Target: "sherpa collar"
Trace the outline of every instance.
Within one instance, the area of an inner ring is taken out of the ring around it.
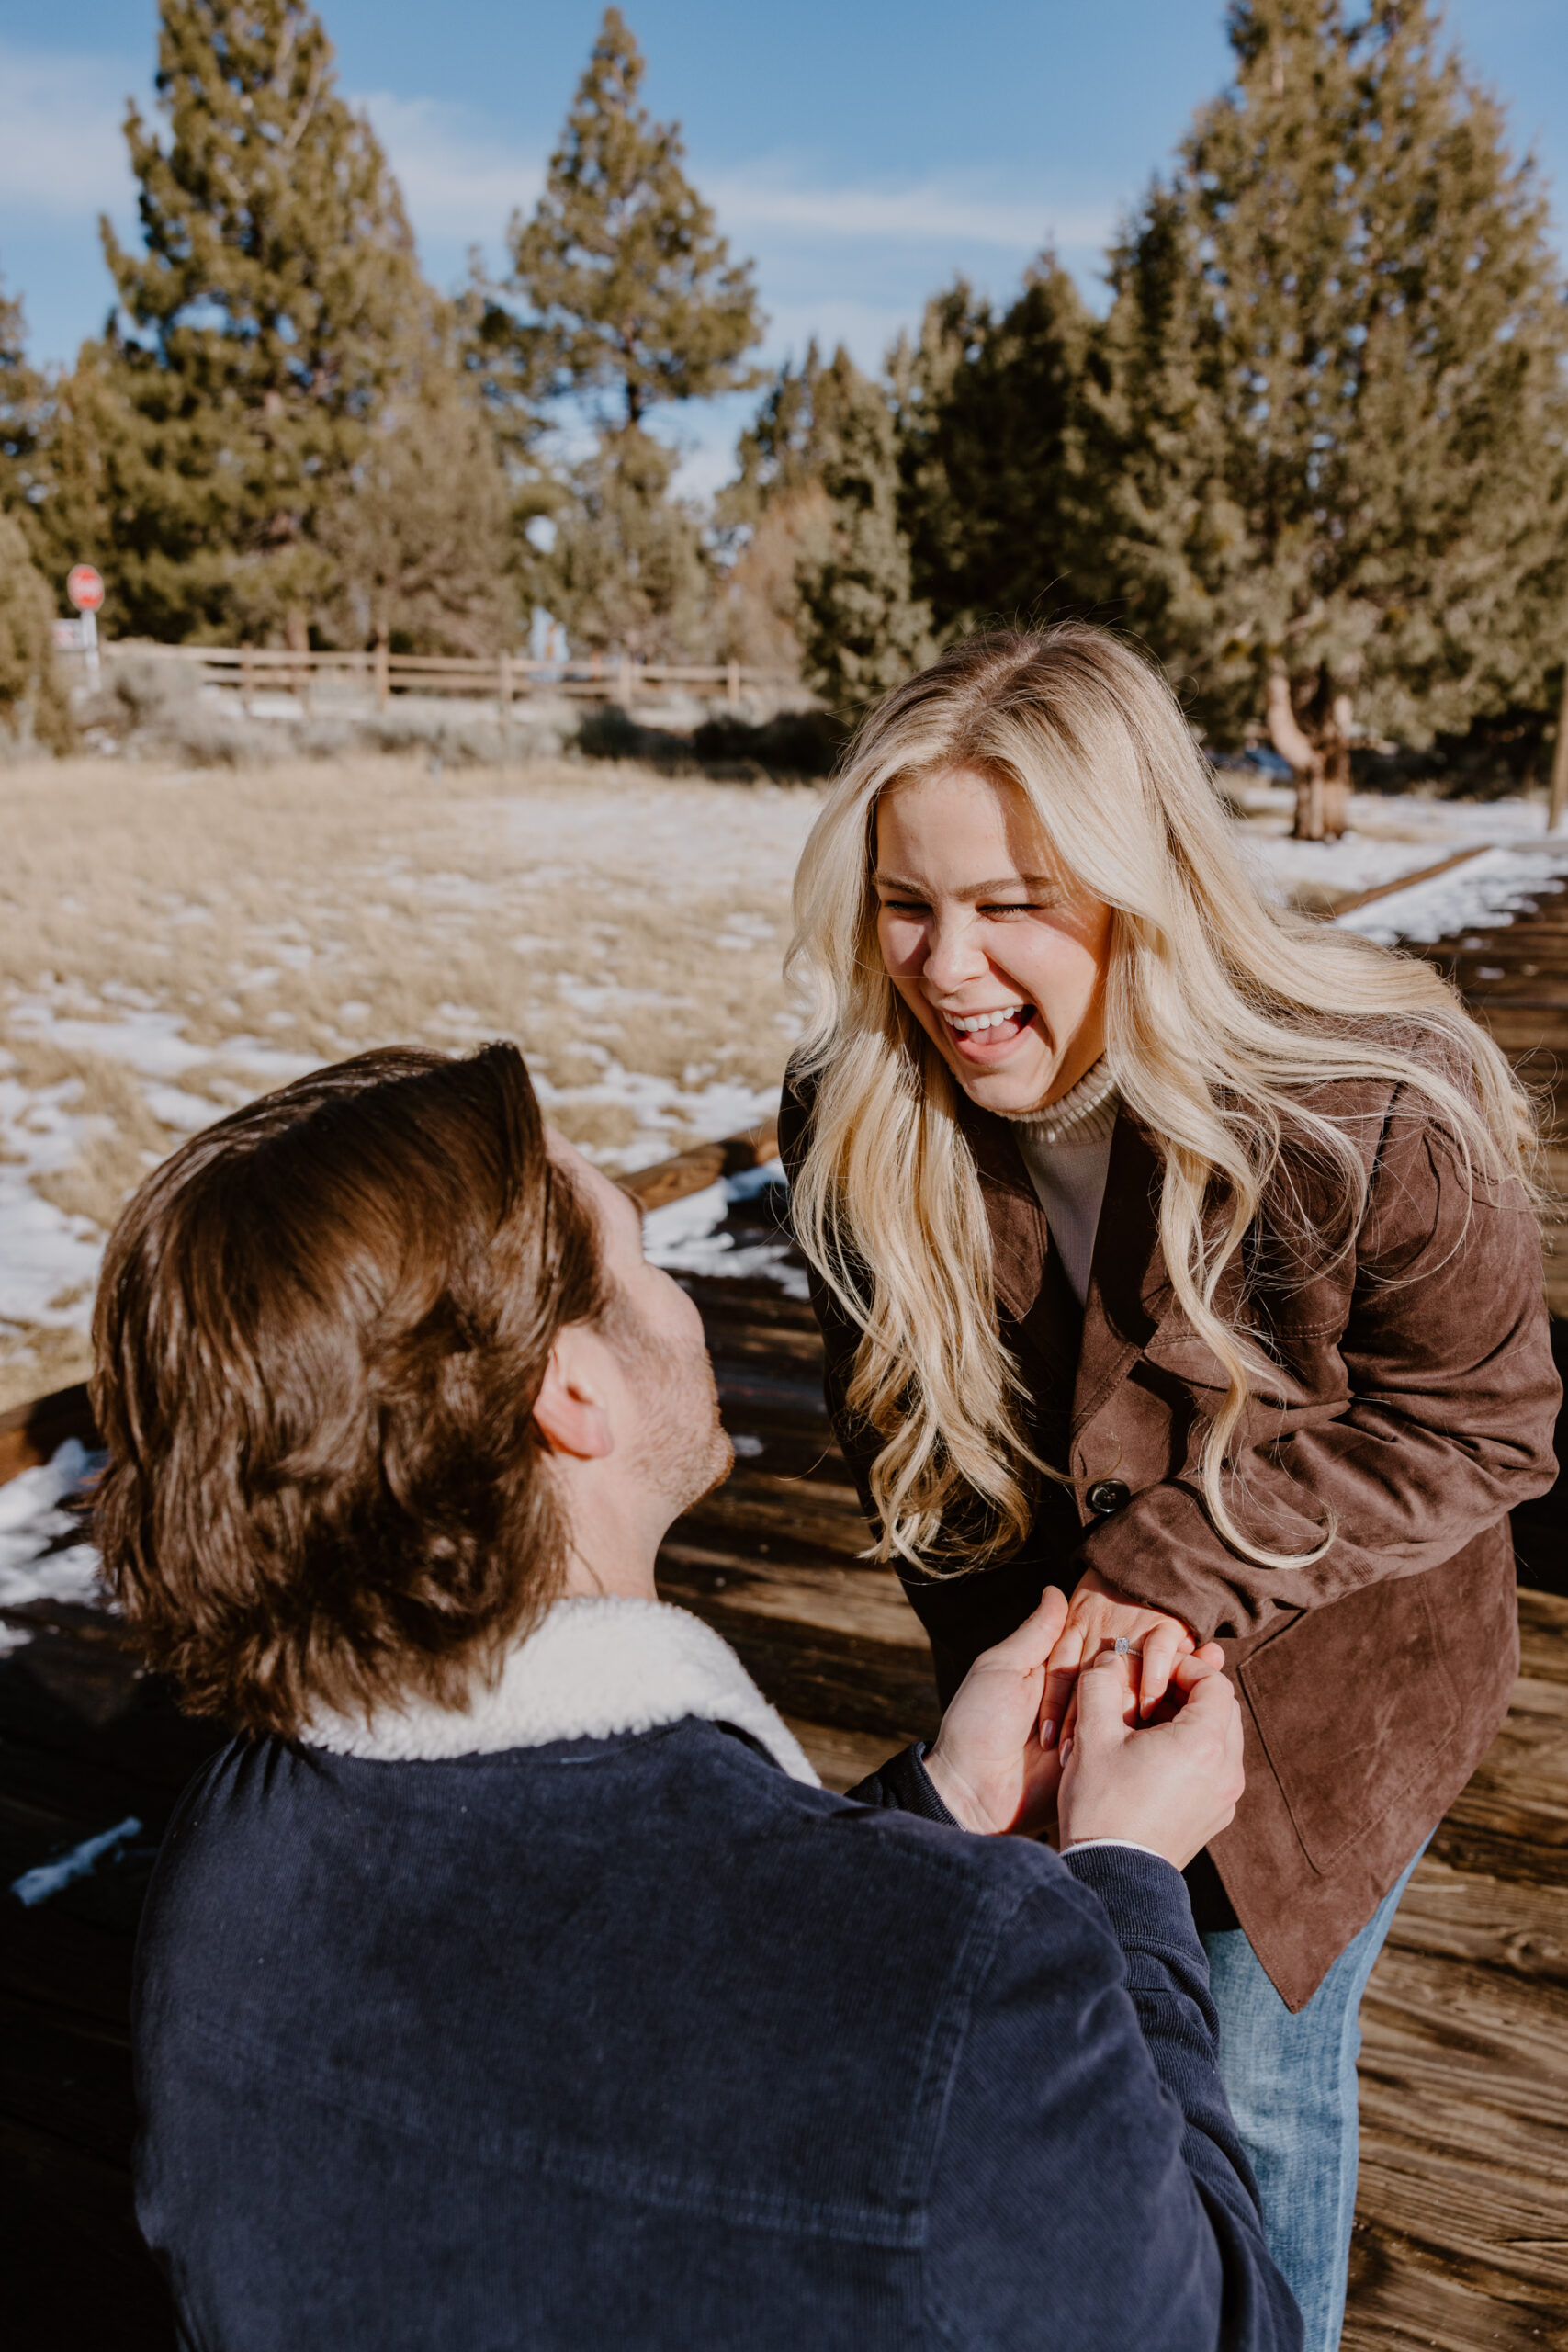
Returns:
[[[307,1744],[376,1761],[436,1760],[545,1745],[558,1740],[642,1732],[688,1717],[728,1723],[755,1737],[792,1778],[818,1786],[818,1776],[776,1711],[764,1699],[728,1645],[696,1616],[671,1605],[624,1597],[584,1597],[560,1600],[508,1656],[497,1684],[479,1689],[463,1711],[413,1697],[398,1709],[378,1709],[370,1720],[321,1713],[302,1733]]]

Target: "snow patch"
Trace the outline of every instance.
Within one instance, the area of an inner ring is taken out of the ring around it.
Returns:
[[[12,1609],[42,1600],[103,1608],[108,1604],[100,1583],[100,1560],[96,1547],[83,1540],[80,1513],[67,1507],[81,1498],[107,1459],[70,1438],[58,1448],[49,1463],[25,1471],[0,1487],[0,1608]],[[26,1628],[0,1625],[0,1655],[31,1639]]]
[[[804,1270],[791,1261],[787,1238],[742,1243],[722,1229],[732,1207],[785,1182],[781,1162],[775,1159],[649,1212],[643,1221],[645,1256],[666,1272],[736,1279],[750,1276],[771,1281],[791,1296],[804,1299],[809,1295]]]
[[[70,1167],[84,1144],[106,1123],[69,1110],[84,1091],[75,1080],[32,1091],[12,1077],[0,1077],[0,1322],[72,1328],[85,1321],[83,1300],[96,1283],[102,1238],[88,1219],[62,1211],[33,1190],[33,1179]]]
[[[1506,847],[1491,848],[1448,873],[1401,890],[1337,919],[1337,925],[1385,944],[1434,942],[1462,932],[1497,928],[1540,897],[1542,880],[1568,875],[1568,841],[1560,849],[1523,851]]]

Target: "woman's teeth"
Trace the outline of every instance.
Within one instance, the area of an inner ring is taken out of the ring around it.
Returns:
[[[1021,1002],[969,1017],[945,1016],[952,1027],[962,1035],[976,1035],[1009,1021],[1016,1020],[1025,1010]]]

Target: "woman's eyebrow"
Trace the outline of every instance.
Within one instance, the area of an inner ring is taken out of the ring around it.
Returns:
[[[978,900],[1010,889],[1023,889],[1034,892],[1058,890],[1061,886],[1056,877],[1043,875],[1015,875],[966,885],[950,895],[964,900]],[[927,895],[922,886],[878,870],[874,876],[874,885],[879,889],[905,892],[917,898]]]

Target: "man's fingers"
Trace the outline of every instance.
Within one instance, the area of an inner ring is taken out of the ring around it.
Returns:
[[[1219,1644],[1208,1644],[1191,1656],[1177,1657],[1170,1679],[1173,1685],[1185,1694],[1196,1688],[1200,1682],[1218,1678],[1224,1679],[1224,1653]]]
[[[1136,1716],[1133,1663],[1127,1655],[1106,1650],[1077,1679],[1078,1738],[1092,1740],[1104,1735],[1118,1736]]]
[[[1067,1598],[1058,1588],[1047,1586],[1033,1611],[1014,1632],[996,1645],[990,1655],[1026,1670],[1044,1665],[1061,1640],[1068,1611]]]

